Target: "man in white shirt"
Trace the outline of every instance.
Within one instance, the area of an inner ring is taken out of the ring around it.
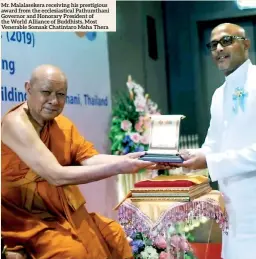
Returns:
[[[256,121],[256,66],[251,63],[248,54],[248,50],[250,46],[250,42],[246,37],[244,29],[237,25],[231,24],[221,24],[212,30],[210,42],[206,45],[211,50],[212,56],[218,67],[225,75],[225,81],[223,85],[217,88],[212,98],[211,111],[211,121],[205,141],[201,149],[191,153],[184,154],[184,160],[183,167],[191,169],[197,169],[208,168],[209,173],[212,181],[218,181],[220,191],[224,194],[229,220],[229,231],[228,235],[223,234],[223,238],[222,259],[250,259],[255,258],[256,234]]]

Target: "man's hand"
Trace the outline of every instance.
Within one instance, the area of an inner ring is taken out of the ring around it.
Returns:
[[[181,155],[185,161],[180,165],[180,166],[193,170],[203,169],[207,168],[207,164],[205,155],[201,152],[197,152],[193,154],[189,154],[189,152],[185,152],[187,153],[181,153]]]
[[[182,163],[163,163],[156,165],[159,166],[165,166],[165,169],[172,169],[180,167],[183,167],[192,170],[204,169],[208,167],[207,166],[205,155],[201,152],[198,151],[192,154],[188,151],[190,150],[181,150],[179,153],[184,160],[184,162]]]

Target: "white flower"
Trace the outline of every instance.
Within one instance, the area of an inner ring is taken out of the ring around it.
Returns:
[[[158,105],[151,100],[149,99],[147,104],[148,108],[148,112],[151,114],[155,114],[159,111],[157,111],[158,107]]]
[[[141,112],[145,111],[146,103],[146,99],[142,96],[136,96],[134,103],[137,112]]]
[[[159,256],[156,250],[156,249],[151,246],[146,246],[144,251],[142,252],[141,253],[142,258],[145,259],[159,259]]]
[[[135,85],[132,81],[131,82],[127,82],[126,84],[130,92],[131,91],[134,89]]]
[[[169,234],[172,235],[175,233],[176,233],[176,231],[175,227],[171,225],[168,230]]]
[[[134,90],[137,95],[144,95],[144,91],[143,87],[137,84],[134,85]]]

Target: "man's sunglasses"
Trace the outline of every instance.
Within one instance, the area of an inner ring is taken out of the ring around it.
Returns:
[[[215,40],[210,42],[211,43],[206,44],[206,46],[209,50],[213,51],[217,49],[218,44],[220,43],[222,47],[225,47],[230,45],[233,44],[234,40],[237,39],[241,40],[245,40],[245,38],[244,37],[236,36],[226,36],[222,37],[219,41]]]

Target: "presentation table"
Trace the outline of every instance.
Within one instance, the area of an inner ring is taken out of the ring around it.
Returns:
[[[172,226],[178,223],[182,223],[189,226],[193,220],[198,220],[203,217],[216,221],[223,232],[228,233],[228,221],[224,206],[224,199],[222,195],[219,191],[212,190],[211,192],[192,201],[188,202],[172,202],[164,200],[164,198],[157,201],[142,200],[138,201],[131,199],[131,195],[129,195],[117,206],[119,222],[123,227],[127,235],[130,236],[136,232],[140,232],[152,238],[153,238],[159,235],[165,236],[168,229]],[[195,247],[195,252],[199,259],[203,258],[212,259],[220,259],[220,252],[221,244],[202,244],[200,249],[200,245],[191,243],[192,247]],[[206,252],[198,251],[207,248],[208,255],[205,257]],[[214,250],[215,254],[213,257],[209,253]],[[215,249],[211,249],[214,245]]]

